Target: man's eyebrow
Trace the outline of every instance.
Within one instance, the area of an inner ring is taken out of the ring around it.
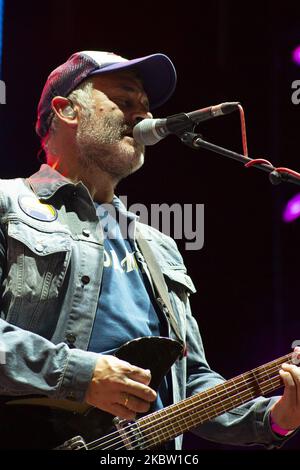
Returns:
[[[126,84],[122,84],[119,86],[123,89],[125,90],[123,91],[136,92],[137,90],[140,91],[138,89]]]
[[[126,84],[122,83],[124,84],[120,84],[119,87],[121,89],[124,91],[134,93],[138,92],[139,93],[143,93],[144,95],[143,99],[147,104],[148,105],[149,105],[149,101],[148,98],[143,89],[137,87],[131,86],[133,85]]]
[[[131,92],[135,93],[133,92],[140,92],[144,93],[143,89],[138,87],[135,87],[131,85],[125,84],[120,84],[119,87],[125,91]]]

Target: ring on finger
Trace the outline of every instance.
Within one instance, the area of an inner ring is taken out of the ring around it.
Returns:
[[[129,401],[129,397],[126,393],[125,396],[124,406],[127,407],[128,401]]]

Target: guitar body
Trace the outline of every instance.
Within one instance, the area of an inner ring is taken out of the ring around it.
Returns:
[[[7,397],[2,396],[0,408],[0,449],[53,449],[77,435],[82,436],[85,442],[90,442],[114,430],[113,416],[107,413],[90,406],[67,400],[55,400],[42,397]],[[182,345],[176,341],[168,338],[158,337],[143,337],[128,342],[118,349],[114,355],[119,358],[139,367],[151,370],[152,379],[150,385],[153,389],[157,390],[162,380],[178,357],[182,354]]]

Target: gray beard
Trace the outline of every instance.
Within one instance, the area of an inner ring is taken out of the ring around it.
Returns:
[[[83,116],[78,126],[77,135],[77,143],[79,151],[79,160],[83,168],[91,170],[95,169],[99,169],[109,174],[115,180],[119,181],[136,170],[136,164],[138,157],[143,151],[143,146],[137,145],[133,156],[129,148],[121,142],[125,135],[130,130],[130,126],[124,124],[123,119],[119,119],[114,116],[105,116],[96,119],[93,115],[88,117]]]

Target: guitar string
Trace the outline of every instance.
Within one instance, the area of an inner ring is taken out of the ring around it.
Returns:
[[[161,420],[161,425],[158,436],[150,436],[144,435],[143,438],[139,437],[132,441],[130,441],[130,445],[134,445],[137,444],[136,449],[140,445],[141,441],[146,447],[144,448],[149,448],[149,446],[160,444],[166,440],[169,440],[177,436],[168,436],[167,439],[161,439],[162,435],[170,430],[174,432],[175,431],[176,435],[182,434],[184,432],[181,427],[178,423],[170,426],[167,420]],[[192,415],[194,419],[203,413],[203,410],[199,409],[200,403],[192,403],[197,406],[194,406],[188,410],[190,414],[193,410],[193,408],[196,408],[196,412]],[[197,426],[192,419],[183,418],[183,414],[181,410],[177,410],[179,415],[181,415],[181,420],[183,424],[189,422],[193,425]],[[250,391],[241,395],[245,401],[249,399],[254,398]],[[121,446],[113,449],[115,450],[119,450],[126,447],[126,445],[122,439],[120,439]],[[108,447],[101,447],[102,451],[110,448]],[[212,419],[215,415],[211,416],[208,416],[208,419]],[[132,430],[132,437],[134,437],[134,430]],[[89,450],[94,450],[100,446],[97,447]],[[151,428],[146,431],[151,431]],[[210,409],[215,407],[213,405]],[[202,424],[198,422],[197,425]],[[268,388],[263,392],[265,393]],[[224,401],[228,401],[228,399]],[[130,437],[129,435],[126,437]],[[238,404],[241,405],[241,403]],[[222,411],[225,412],[225,410]]]
[[[229,411],[236,407],[241,405],[247,401],[256,397],[256,395],[253,395],[249,390],[249,394],[245,391],[240,397],[243,398],[243,402],[225,409],[223,409],[221,413],[217,414],[214,413],[214,408],[212,414],[207,413],[202,411],[198,406],[196,410],[192,415],[185,416],[185,419],[181,418],[178,423],[173,426],[168,423],[164,424],[159,428],[158,435],[146,435],[142,442],[146,448],[150,448],[163,442],[167,440],[170,440],[180,434],[183,434],[186,430],[191,429],[196,426],[219,415],[224,413],[225,411]],[[273,390],[274,381],[270,388],[267,386],[261,388],[264,394],[269,391]],[[138,446],[139,442],[137,439],[131,444]],[[228,404],[230,405],[230,401],[225,399],[224,407]],[[167,439],[160,439],[164,434],[168,433],[167,435]],[[205,419],[199,422],[199,418],[203,418]],[[280,386],[280,382],[278,379],[278,386]]]
[[[231,390],[237,387],[240,383],[244,382],[245,386],[248,386],[251,382],[249,382],[245,383],[245,376],[248,374],[255,374],[256,369],[261,371],[256,375],[257,379],[262,375],[266,377],[273,372],[275,365],[276,367],[276,373],[278,372],[278,368],[280,364],[279,361],[284,362],[288,362],[288,358],[292,355],[290,354],[277,360],[272,361],[263,367],[268,367],[268,374],[259,367],[241,375],[229,380],[233,382],[225,391],[229,394]],[[120,438],[120,434],[118,430],[108,435],[104,436],[78,448],[79,449],[84,448],[88,448],[88,450],[93,450],[97,446],[111,444],[117,444],[117,442]],[[156,412],[161,414],[153,421],[152,428],[164,417],[161,413],[169,407],[168,407],[163,410]],[[129,429],[135,426],[135,423],[130,423],[123,428],[124,434]],[[189,398],[192,398],[196,404],[201,403],[201,401],[206,400],[208,396],[199,398],[195,402],[195,396]],[[148,430],[152,430],[147,423],[141,425],[137,425],[142,432],[148,425]],[[219,393],[214,392],[209,398],[219,397]],[[170,419],[177,412],[178,414],[178,410],[174,410],[170,415]],[[222,388],[226,382],[217,385],[217,387]],[[252,380],[253,384],[256,380]],[[133,428],[131,432],[135,432]],[[140,418],[144,420],[147,418]],[[272,367],[269,366],[273,363]],[[209,390],[207,388],[207,393]],[[175,405],[170,405],[171,407]]]
[[[160,439],[164,431],[168,431],[170,428],[173,432],[175,431],[177,435],[184,433],[180,425],[170,426],[166,423],[162,422],[162,425],[159,430],[159,435],[157,440],[157,436],[150,436],[150,440],[146,434],[142,440],[140,437],[130,442],[130,445],[136,445],[134,448],[138,449],[141,443],[146,446],[146,449],[162,443],[175,437],[177,437],[173,435],[172,437],[168,436],[167,439]],[[247,394],[244,394],[243,398],[246,400],[253,398],[252,394],[251,393]],[[122,445],[114,449],[115,450],[126,449],[127,447],[122,440]],[[200,414],[201,417],[202,410],[198,410],[192,415],[194,419]],[[189,421],[193,425],[194,423],[192,419],[185,419],[185,423]],[[264,392],[274,389],[272,386],[269,390],[268,386]],[[208,418],[211,419],[216,416],[212,416]],[[89,450],[95,450],[94,448]],[[108,448],[101,449],[104,450]],[[198,423],[198,425],[202,423]]]
[[[119,431],[117,431],[108,436],[104,436],[104,437],[91,442],[86,445],[90,447],[95,444],[99,444],[102,441],[106,440],[105,444],[113,443],[112,442],[120,437]],[[245,374],[240,374],[242,375],[229,380],[233,381],[233,384],[224,391],[229,392],[234,388],[236,388],[236,385],[243,382],[245,386],[249,385],[245,383]],[[173,406],[175,405],[171,405],[163,410],[158,410],[159,415],[157,419],[151,422],[153,428],[160,420],[165,418],[164,414],[164,410]],[[207,397],[199,397],[196,402],[195,396],[190,397],[190,401],[194,400],[194,403],[198,404],[202,401],[207,399]],[[146,423],[139,426],[139,429],[143,430],[145,428],[151,429],[148,423]],[[123,431],[126,432],[128,428],[135,426],[131,423],[123,428]],[[178,413],[178,409],[177,409],[170,413],[169,417],[172,418],[172,415]],[[219,397],[218,391],[217,393],[211,394],[210,398]],[[220,383],[217,387],[222,389],[224,387],[224,383]],[[114,434],[117,437],[108,441],[107,441],[107,437],[113,437]],[[282,362],[289,357],[289,355],[282,358]],[[272,373],[272,368],[268,368],[269,372]],[[261,374],[256,374],[256,377],[259,378]],[[238,378],[239,380],[242,376],[242,381],[237,381]],[[278,367],[279,363],[275,363],[276,367]],[[250,373],[255,371],[255,370],[248,372]],[[277,368],[276,373],[279,372]],[[252,382],[248,380],[249,384]],[[147,418],[140,418],[146,420]],[[209,390],[207,388],[207,393]],[[264,373],[263,371],[260,372]],[[267,374],[264,375],[267,376]],[[134,430],[131,431],[134,432]],[[81,446],[84,447],[86,446]]]

